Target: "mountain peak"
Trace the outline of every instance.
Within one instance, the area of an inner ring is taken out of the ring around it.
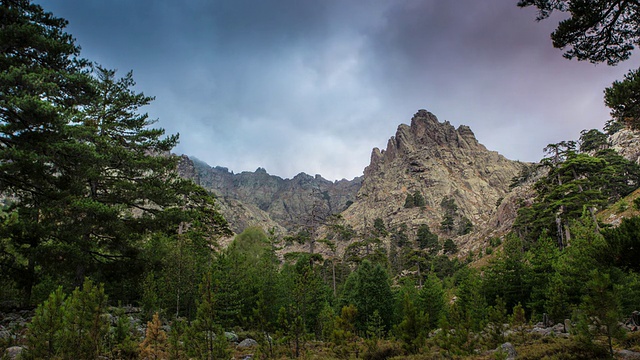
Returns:
[[[479,143],[469,126],[460,125],[457,129],[447,121],[441,123],[435,115],[425,110],[419,110],[411,119],[410,125],[402,124],[398,127],[396,134],[390,138],[385,150],[373,149],[370,164],[365,168],[363,184],[353,205],[345,211],[344,218],[351,220],[354,228],[358,230],[364,213],[368,219],[388,219],[390,225],[404,223],[416,229],[420,224],[427,224],[433,229],[439,229],[442,218],[442,199],[452,199],[459,209],[460,216],[469,220],[476,229],[488,229],[492,217],[496,214],[496,202],[507,194],[511,180],[521,169],[522,164],[507,159]],[[420,193],[425,199],[424,210],[405,209],[404,204],[408,194]]]
[[[463,149],[467,151],[487,151],[485,147],[478,142],[472,130],[467,125],[460,125],[456,130],[448,121],[440,122],[436,116],[427,110],[421,109],[411,118],[411,125],[402,124],[398,126],[396,134],[389,139],[385,150],[374,148],[372,152],[370,165],[365,170],[377,168],[381,161],[389,162],[400,156],[405,157],[417,151],[437,156],[440,156],[443,149]]]

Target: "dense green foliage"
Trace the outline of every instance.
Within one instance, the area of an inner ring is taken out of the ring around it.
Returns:
[[[640,69],[630,70],[625,76],[624,80],[614,82],[611,87],[605,89],[605,103],[611,110],[611,115],[613,120],[626,125],[636,130],[640,129]]]
[[[634,47],[640,44],[640,35],[637,30],[640,26],[640,19],[637,14],[640,3],[636,0],[614,1],[602,0],[592,1],[548,0],[520,0],[517,5],[522,7],[533,6],[539,10],[537,20],[548,18],[553,11],[567,12],[570,16],[560,22],[557,28],[551,35],[554,47],[563,49],[570,46],[563,56],[570,59],[587,60],[595,63],[606,62],[610,65],[614,65],[629,58]]]
[[[55,358],[75,358],[90,359],[99,357],[104,351],[104,343],[109,327],[108,321],[105,316],[107,300],[103,287],[95,285],[88,279],[81,288],[76,288],[71,295],[67,297],[60,288],[53,292],[45,302],[37,309],[36,314],[29,326],[29,335],[27,340],[28,350],[26,357],[30,359]]]
[[[417,190],[413,193],[407,193],[407,195],[405,199],[404,207],[407,208],[411,208],[418,207],[422,208],[425,207],[426,203],[424,198],[422,194]]]
[[[576,150],[576,142],[563,142],[556,144],[551,144],[544,149],[549,156],[542,160],[541,165],[548,173],[535,184],[537,196],[532,206],[520,209],[513,229],[529,243],[536,241],[544,232],[555,235],[559,246],[564,248],[572,237],[568,227],[570,220],[580,217],[585,208],[592,212],[607,206],[636,189],[640,183],[640,166],[624,158],[600,142],[596,142],[598,148],[593,155]],[[587,148],[592,146],[593,132],[587,132],[582,135],[581,144],[590,144]]]
[[[69,287],[81,285],[86,275],[107,284],[107,291],[114,300],[132,301],[140,296],[144,270],[143,253],[146,240],[156,236],[178,237],[182,232],[210,241],[222,233],[228,233],[225,221],[214,208],[211,196],[201,188],[177,175],[176,168],[179,158],[167,154],[177,142],[177,136],[163,137],[164,130],[150,127],[153,123],[146,114],[140,114],[139,109],[153,99],[130,89],[134,86],[131,72],[119,80],[114,71],[91,65],[79,56],[79,49],[64,29],[67,22],[43,11],[39,6],[21,0],[3,2],[0,9],[3,20],[0,36],[4,40],[0,60],[0,142],[0,190],[6,202],[0,234],[0,267],[23,293],[25,303],[38,302],[59,284]]]

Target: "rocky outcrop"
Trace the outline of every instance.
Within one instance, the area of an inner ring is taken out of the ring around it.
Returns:
[[[512,189],[510,185],[513,178],[532,165],[510,160],[480,144],[469,127],[462,125],[455,129],[449,122],[440,123],[435,115],[421,109],[412,119],[410,125],[402,124],[383,150],[373,148],[370,164],[364,169],[364,176],[350,181],[344,180],[332,182],[324,179],[319,175],[313,176],[302,173],[291,179],[284,179],[271,175],[264,169],[236,174],[225,168],[210,166],[200,161],[183,157],[179,168],[181,173],[217,195],[220,208],[236,233],[250,226],[258,225],[265,229],[273,229],[279,234],[289,234],[305,227],[320,227],[317,238],[324,236],[328,230],[319,226],[328,215],[341,213],[345,225],[349,225],[360,234],[370,230],[376,218],[381,218],[389,229],[403,223],[407,225],[409,238],[414,237],[420,225],[426,224],[443,239],[452,238],[462,251],[461,255],[482,246],[488,238],[503,235],[511,226],[522,203],[533,196],[530,180]],[[440,230],[445,210],[441,204],[445,198],[456,204],[458,217],[471,221],[473,232],[461,235],[457,232]],[[418,193],[424,198],[424,206],[405,208],[406,196]],[[307,251],[305,245],[288,250],[293,251]],[[339,252],[350,244],[338,244]],[[315,249],[322,252],[322,245]]]
[[[625,128],[609,136],[609,140],[611,147],[624,157],[629,160],[640,164],[640,134],[637,132],[627,128]]]
[[[181,176],[192,179],[200,185],[216,194],[221,211],[230,224],[234,232],[238,233],[250,226],[259,226],[265,229],[272,229],[281,234],[296,231],[302,227],[321,224],[328,215],[341,212],[353,202],[362,182],[361,176],[352,180],[328,181],[319,175],[313,176],[301,173],[290,179],[284,179],[267,173],[266,169],[260,168],[253,172],[244,172],[236,174],[223,167],[212,167],[200,161],[183,157],[179,168]]]
[[[370,226],[375,218],[382,218],[389,227],[403,222],[415,231],[421,224],[426,224],[443,238],[453,238],[464,249],[472,249],[477,240],[474,235],[510,225],[513,221],[518,204],[517,196],[509,197],[511,181],[527,164],[509,160],[496,152],[488,150],[478,142],[470,128],[463,125],[456,129],[448,122],[442,123],[431,113],[421,109],[411,120],[411,125],[400,125],[395,136],[390,139],[385,150],[373,149],[370,165],[365,168],[362,186],[353,205],[343,212],[344,219],[358,231]],[[441,203],[445,197],[453,199],[460,215],[470,220],[473,225],[474,233],[461,236],[440,231],[440,226],[444,213]],[[425,199],[425,207],[404,208],[407,195],[419,192]]]

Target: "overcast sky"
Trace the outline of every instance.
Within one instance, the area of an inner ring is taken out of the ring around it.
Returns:
[[[45,9],[69,21],[68,31],[82,48],[82,56],[109,68],[118,69],[121,75],[132,69],[138,90],[157,99],[145,109],[169,133],[179,133],[181,141],[175,152],[194,156],[214,166],[224,166],[237,173],[264,167],[269,173],[290,178],[303,171],[333,180],[360,176],[374,147],[383,148],[400,123],[408,123],[417,109],[427,109],[443,121],[470,126],[481,143],[513,160],[536,161],[542,157],[542,148],[550,143],[578,138],[581,129],[601,128],[610,115],[603,103],[603,89],[640,64],[638,55],[616,67],[564,60],[561,51],[552,47],[549,36],[559,18],[536,22],[534,9],[519,9],[515,0],[385,0],[307,0],[221,0],[38,0]]]

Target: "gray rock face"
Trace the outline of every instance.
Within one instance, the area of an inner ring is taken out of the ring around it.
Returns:
[[[507,360],[512,360],[516,359],[517,355],[517,352],[515,348],[510,342],[506,342],[500,346],[500,348],[503,352],[507,354]]]
[[[470,128],[463,125],[456,129],[448,122],[441,123],[434,115],[421,109],[412,119],[411,125],[400,125],[395,136],[390,139],[385,150],[373,149],[370,165],[365,168],[362,186],[353,205],[343,212],[344,219],[357,230],[362,230],[366,225],[370,226],[374,218],[382,218],[390,226],[405,222],[414,233],[421,224],[427,224],[434,232],[438,233],[444,212],[439,205],[444,197],[453,198],[461,215],[471,220],[475,234],[489,236],[488,232],[495,230],[497,222],[509,227],[515,217],[517,197],[501,204],[504,211],[499,212],[496,205],[499,199],[504,199],[510,192],[509,186],[513,177],[517,175],[525,164],[507,159],[496,152],[488,150],[478,142]],[[426,204],[424,208],[403,208],[407,195],[419,191],[424,196]],[[462,250],[472,250],[478,239],[471,234],[453,239]],[[439,232],[445,239],[456,236]]]
[[[244,340],[237,345],[237,348],[247,348],[254,347],[260,345],[254,339],[248,338]]]
[[[350,181],[346,180],[331,182],[318,175],[312,176],[302,173],[298,174],[292,179],[284,179],[267,173],[265,169],[259,168],[254,172],[244,172],[236,174],[223,167],[212,167],[200,161],[183,156],[179,169],[181,176],[191,179],[200,185],[216,194],[222,212],[234,232],[238,233],[250,226],[259,226],[265,229],[275,228],[278,233],[294,232],[314,222],[319,223],[330,214],[342,212],[353,201],[361,185],[362,178],[358,177]]]
[[[491,237],[503,235],[511,226],[521,201],[532,197],[531,182],[512,189],[508,188],[512,180],[527,164],[509,160],[496,152],[488,150],[478,142],[470,128],[461,124],[457,129],[447,122],[441,123],[434,115],[423,109],[413,116],[410,125],[402,124],[383,150],[373,148],[370,164],[364,170],[364,176],[351,180],[327,181],[319,175],[313,176],[302,173],[291,179],[284,179],[268,174],[264,169],[236,174],[225,168],[212,167],[197,160],[184,157],[179,169],[183,176],[192,179],[218,196],[218,203],[234,232],[238,233],[248,227],[257,225],[265,229],[275,229],[277,234],[289,234],[321,223],[330,214],[341,213],[344,223],[359,232],[371,227],[375,218],[382,218],[388,229],[404,222],[411,237],[423,223],[443,238],[452,238],[461,251],[461,256],[480,246]],[[444,213],[439,203],[446,197],[453,199],[460,215],[470,220],[473,225],[473,233],[465,235],[447,234],[439,230]],[[403,208],[406,196],[417,191],[425,198],[425,207]],[[339,253],[349,244],[338,244]],[[320,227],[318,236],[322,236],[324,230]]]
[[[617,358],[622,359],[640,359],[640,353],[629,350],[619,350],[617,351],[616,352]]]
[[[13,346],[8,348],[7,348],[4,353],[4,358],[6,357],[7,359],[12,360],[18,359],[24,350],[24,347],[20,346]]]
[[[195,163],[185,155],[181,155],[178,164],[178,172],[181,177],[193,180],[195,183],[199,183],[198,174],[195,167]]]
[[[639,133],[629,129],[623,129],[609,136],[609,140],[611,144],[611,147],[624,157],[629,160],[640,164],[640,135]]]

